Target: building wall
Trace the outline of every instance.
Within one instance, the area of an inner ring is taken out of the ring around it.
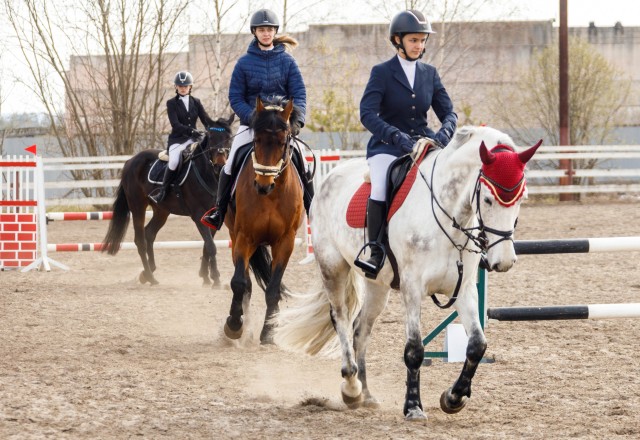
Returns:
[[[423,61],[436,66],[461,118],[461,123],[465,123],[463,108],[471,109],[474,123],[483,122],[491,124],[492,116],[486,104],[489,96],[500,91],[505,84],[516,82],[521,74],[526,70],[535,51],[558,43],[558,29],[554,28],[550,20],[521,22],[434,23],[435,34],[431,35]],[[310,112],[321,102],[324,92],[331,90],[351,103],[355,114],[372,66],[388,59],[395,53],[388,39],[388,24],[328,25],[310,25],[307,31],[290,34],[301,43],[293,52],[300,67],[308,89],[308,107]],[[166,96],[173,96],[172,78],[175,72],[186,69],[194,74],[196,86],[193,93],[202,99],[211,116],[228,116],[231,112],[227,100],[229,80],[236,60],[245,52],[252,38],[251,34],[223,34],[217,41],[215,35],[190,35],[188,51],[168,58]],[[610,62],[624,72],[633,82],[629,104],[623,109],[625,125],[640,125],[640,27],[597,28],[593,27],[571,28],[570,33],[585,39]],[[78,82],[82,82],[82,72],[78,71],[76,77]]]

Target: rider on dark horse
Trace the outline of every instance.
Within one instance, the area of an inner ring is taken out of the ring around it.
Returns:
[[[213,121],[206,112],[200,100],[190,95],[193,85],[193,76],[188,71],[181,71],[176,74],[174,81],[176,96],[167,101],[167,113],[172,129],[168,139],[168,151],[169,159],[161,187],[157,193],[153,192],[148,196],[151,201],[157,204],[163,201],[167,194],[169,187],[176,175],[182,151],[201,138],[201,134],[196,128],[196,123],[198,119],[207,127],[212,125]]]
[[[240,125],[232,145],[228,160],[220,176],[216,205],[216,209],[211,214],[203,216],[202,222],[215,230],[221,229],[231,196],[233,181],[232,175],[238,170],[233,170],[236,152],[240,147],[253,141],[253,131],[249,129],[250,119],[255,107],[257,97],[283,96],[293,100],[295,105],[301,109],[301,118],[293,123],[290,131],[296,137],[304,124],[304,118],[306,111],[306,88],[299,68],[294,58],[287,50],[297,46],[297,41],[286,35],[276,37],[279,26],[279,20],[275,13],[267,9],[260,9],[251,16],[250,30],[254,37],[249,46],[246,54],[239,59],[232,73],[229,90],[229,99],[231,107],[240,119]],[[313,184],[306,160],[299,148],[293,148],[293,159],[304,187],[304,205],[307,215],[314,193]]]
[[[433,32],[430,23],[420,11],[406,10],[395,15],[390,24],[389,38],[396,51],[396,55],[388,61],[374,66],[360,103],[360,118],[362,123],[372,134],[367,146],[367,160],[370,172],[371,192],[367,207],[367,224],[369,241],[366,246],[372,250],[368,261],[356,260],[354,264],[362,269],[368,277],[375,279],[384,262],[387,208],[387,172],[391,163],[398,157],[411,152],[418,137],[428,137],[443,147],[448,144],[457,126],[457,116],[453,109],[453,104],[434,66],[417,61],[423,56],[429,35]],[[428,127],[427,112],[431,107],[442,125],[436,133]]]

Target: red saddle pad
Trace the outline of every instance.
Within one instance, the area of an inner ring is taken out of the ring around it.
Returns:
[[[352,197],[349,203],[346,215],[347,225],[353,228],[364,228],[365,224],[367,203],[371,190],[371,184],[365,181],[358,189]],[[396,193],[392,201],[387,217],[387,223],[403,204],[416,179],[418,168],[415,164],[411,168],[405,179]],[[428,145],[424,150],[422,154],[417,161],[418,165],[420,164],[428,152],[432,149],[432,145]]]

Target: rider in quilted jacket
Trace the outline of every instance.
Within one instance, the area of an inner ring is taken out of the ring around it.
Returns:
[[[276,36],[279,26],[279,21],[275,13],[267,9],[260,9],[251,16],[250,29],[254,37],[249,46],[247,52],[237,61],[232,74],[229,90],[229,99],[231,107],[240,119],[240,125],[233,142],[227,162],[220,176],[216,207],[212,214],[205,215],[202,219],[203,223],[214,229],[220,229],[231,197],[232,177],[232,167],[237,148],[253,141],[253,132],[249,128],[250,119],[256,104],[256,98],[266,99],[271,96],[283,96],[294,101],[295,105],[301,109],[301,120],[291,128],[292,134],[297,135],[304,124],[304,118],[306,111],[306,88],[297,63],[287,49],[297,46],[297,41],[289,36]],[[314,193],[304,156],[298,149],[293,154],[299,154],[295,161],[304,186],[304,200],[307,213]]]

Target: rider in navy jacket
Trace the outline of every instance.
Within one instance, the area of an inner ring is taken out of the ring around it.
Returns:
[[[397,156],[407,153],[396,146],[393,137],[399,130],[412,138],[427,137],[436,140],[444,147],[448,144],[457,126],[457,116],[453,110],[453,104],[440,79],[435,67],[421,62],[415,63],[415,78],[414,87],[410,86],[397,55],[384,63],[374,66],[360,104],[361,123],[373,134],[367,146],[367,157],[382,153]],[[441,129],[436,133],[428,126],[427,115],[429,108],[433,109],[441,123]]]
[[[250,29],[254,37],[249,46],[246,54],[239,58],[232,73],[229,89],[229,97],[230,105],[240,120],[240,125],[234,138],[227,162],[220,177],[215,210],[211,210],[201,219],[202,223],[216,230],[221,228],[231,196],[233,164],[238,148],[253,141],[253,132],[249,128],[250,119],[255,108],[258,96],[262,99],[267,99],[272,96],[280,96],[293,100],[295,105],[301,109],[299,122],[290,128],[296,137],[304,125],[306,109],[306,88],[298,65],[287,49],[297,46],[297,41],[289,36],[276,36],[279,26],[279,21],[275,13],[267,9],[260,9],[251,16]],[[304,203],[307,214],[313,195],[313,183],[310,178],[304,156],[298,148],[294,148],[294,162],[301,178],[304,188]]]
[[[424,53],[429,34],[434,33],[429,22],[421,12],[414,10],[406,10],[395,15],[389,27],[389,38],[398,53],[391,59],[373,67],[360,104],[360,118],[362,123],[372,134],[367,146],[367,157],[371,181],[371,193],[367,206],[367,225],[369,241],[363,249],[370,248],[371,252],[368,260],[361,260],[359,255],[354,264],[362,269],[368,277],[375,279],[385,260],[386,223],[387,211],[387,173],[389,166],[397,157],[411,152],[417,138],[426,137],[433,139],[443,147],[448,144],[457,126],[457,117],[451,100],[443,85],[435,67],[418,61]],[[442,124],[437,133],[428,126],[427,113],[431,107]]]

